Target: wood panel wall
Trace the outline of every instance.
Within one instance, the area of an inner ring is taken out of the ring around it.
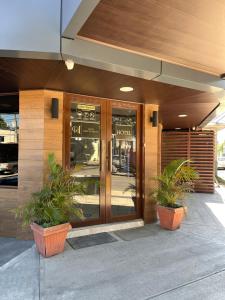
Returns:
[[[190,165],[196,169],[199,174],[199,179],[195,185],[195,191],[200,192],[213,193],[214,191],[215,165],[215,161],[214,157],[215,153],[215,136],[214,131],[165,131],[162,135],[162,170],[171,160],[178,159],[187,159],[191,160]]]
[[[31,238],[30,229],[22,230],[21,223],[16,220],[11,212],[11,210],[28,201],[31,199],[31,194],[41,189],[46,176],[48,172],[48,168],[47,164],[48,154],[54,152],[58,163],[62,164],[63,158],[63,106],[64,96],[63,92],[44,90],[28,90],[19,92],[19,115],[20,119],[19,140],[18,182],[18,188],[14,189],[8,188],[0,189],[0,236],[16,236],[20,238]],[[59,119],[52,119],[51,114],[51,98],[57,98],[59,101]]]
[[[143,184],[144,201],[143,206],[143,216],[145,223],[150,223],[156,221],[157,219],[155,204],[151,196],[152,191],[156,188],[157,183],[153,178],[158,175],[160,161],[159,158],[159,152],[160,146],[159,139],[161,128],[160,126],[156,127],[152,127],[152,125],[150,122],[150,118],[152,115],[153,111],[158,111],[158,105],[146,104],[144,105],[143,122],[143,131],[144,143],[143,147],[144,151],[143,156],[144,159],[143,166],[144,177]]]
[[[47,173],[47,157],[50,152],[54,152],[59,163],[63,163],[65,147],[63,142],[64,118],[63,110],[65,109],[66,105],[63,92],[44,90],[28,90],[19,92],[20,110],[19,151],[19,168],[18,172],[19,178],[18,189],[0,189],[0,235],[15,236],[22,238],[31,238],[30,229],[22,230],[20,222],[16,222],[14,217],[9,210],[29,201],[32,193],[40,190],[43,185]],[[156,212],[154,203],[151,197],[151,193],[157,184],[153,179],[159,172],[160,161],[159,152],[160,147],[159,138],[160,140],[161,127],[151,127],[150,118],[154,110],[158,111],[158,105],[147,104],[143,108],[143,169],[145,180],[143,180],[143,192],[144,196],[143,211],[144,222],[149,223],[156,220]],[[59,119],[51,119],[51,98],[59,98]]]
[[[32,193],[41,189],[47,172],[47,160],[49,152],[54,152],[59,163],[62,163],[63,125],[63,93],[61,92],[44,90],[34,90],[30,91],[20,91],[19,97],[20,111],[19,109],[20,118],[19,141],[19,169],[18,173],[19,177],[18,190],[18,206],[30,200]],[[51,98],[59,98],[59,119],[51,119]],[[17,230],[17,236],[24,238],[29,237],[29,230],[21,231],[21,223],[18,223]]]
[[[48,172],[47,162],[49,153],[54,153],[56,158],[57,162],[62,165],[64,158],[63,139],[63,135],[64,125],[63,127],[64,115],[63,111],[64,103],[64,93],[56,91],[45,90],[44,95],[44,149],[43,147],[44,155],[44,177]],[[57,119],[53,119],[51,116],[51,99],[56,97],[59,101],[59,115]]]

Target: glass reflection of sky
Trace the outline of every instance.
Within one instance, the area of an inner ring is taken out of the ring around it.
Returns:
[[[11,130],[16,129],[16,125],[17,123],[17,127],[18,129],[19,119],[19,114],[0,114],[0,119],[4,120],[7,125]]]

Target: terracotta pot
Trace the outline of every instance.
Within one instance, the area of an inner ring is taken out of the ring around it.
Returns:
[[[69,223],[62,224],[54,226],[48,228],[44,228],[40,226],[35,223],[31,224],[32,225],[30,226],[33,231],[34,238],[38,252],[43,256],[45,257],[49,257],[55,255],[64,251],[65,240],[68,232],[72,227]]]
[[[157,208],[158,215],[160,222],[160,226],[165,229],[171,230],[175,230],[179,228],[182,221],[184,217],[185,213],[185,207],[174,208],[166,207],[158,205]]]

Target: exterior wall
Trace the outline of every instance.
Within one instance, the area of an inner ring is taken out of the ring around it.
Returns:
[[[162,144],[162,134],[163,126],[160,122],[159,124],[158,131],[158,174],[162,173],[161,172],[161,168],[162,168],[161,164],[162,164],[161,158]]]
[[[18,189],[0,189],[0,235],[15,236],[22,238],[31,238],[29,230],[22,230],[20,223],[16,221],[13,215],[9,210],[15,208],[29,200],[33,192],[37,191],[42,187],[47,168],[47,160],[49,152],[54,152],[59,163],[62,163],[63,125],[63,93],[61,92],[42,90],[36,90],[32,91],[21,91],[19,96],[20,106],[19,152],[18,174],[19,178]],[[59,119],[52,119],[50,110],[51,106],[51,98],[59,98]]]
[[[22,204],[29,200],[33,192],[38,191],[42,187],[47,169],[47,161],[49,153],[54,152],[59,163],[62,163],[63,113],[63,93],[61,92],[42,90],[38,90],[34,91],[20,91],[20,130],[19,139],[20,137],[19,146],[19,175],[18,198],[18,205]],[[59,119],[51,119],[51,98],[59,98]],[[18,236],[24,236],[24,234],[21,230],[20,224],[18,224],[17,233]],[[25,231],[25,237],[27,237],[27,231]]]
[[[150,118],[152,115],[153,111],[158,111],[158,105],[150,104],[146,104],[144,107],[143,123],[144,147],[144,184],[143,188],[144,198],[143,212],[143,216],[145,223],[151,223],[156,221],[157,219],[156,211],[154,202],[151,196],[152,191],[156,188],[156,181],[152,178],[158,175],[160,162],[159,157],[159,151],[160,143],[159,145],[160,130],[160,126],[156,127],[152,127],[152,125],[150,122]]]
[[[8,50],[14,51],[35,52],[45,53],[50,57],[52,53],[60,53],[60,18],[61,0],[40,0],[36,1],[18,0],[9,1],[7,0],[1,0],[0,37],[0,55],[4,55],[9,56],[10,52],[5,52]],[[21,57],[22,53],[16,55]],[[23,56],[25,57],[29,54],[28,54]]]
[[[14,216],[9,210],[29,201],[32,193],[39,190],[42,186],[47,172],[47,160],[49,152],[54,152],[59,163],[64,163],[65,158],[64,151],[65,143],[63,142],[65,114],[63,112],[66,106],[64,102],[64,92],[45,90],[29,90],[27,91],[20,91],[19,97],[20,105],[19,154],[19,171],[18,169],[19,180],[18,189],[0,189],[0,235],[11,236],[16,236],[20,238],[31,238],[30,229],[22,230],[20,222],[16,222]],[[145,179],[143,185],[144,200],[143,209],[143,217],[145,222],[148,223],[155,221],[156,217],[155,207],[150,195],[155,186],[155,181],[151,179],[158,174],[160,159],[159,153],[160,127],[153,127],[149,120],[153,110],[159,110],[157,105],[146,104],[144,108],[143,118],[144,140],[145,145],[144,150],[144,173]],[[59,119],[51,119],[51,98],[59,98]]]
[[[62,34],[66,28],[71,20],[73,16],[75,11],[77,10],[80,5],[82,1],[80,0],[62,0]]]

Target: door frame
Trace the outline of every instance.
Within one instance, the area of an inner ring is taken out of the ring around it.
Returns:
[[[99,219],[95,219],[73,223],[71,225],[77,227],[124,221],[140,218],[142,217],[142,204],[143,200],[142,193],[142,152],[141,148],[142,142],[142,125],[141,121],[142,111],[142,104],[117,100],[113,99],[95,97],[83,95],[67,93],[64,93],[63,116],[63,165],[66,169],[70,167],[70,153],[71,129],[70,124],[71,104],[72,102],[93,104],[100,105],[101,109],[101,121],[100,134],[101,138],[100,145],[101,152],[100,161],[100,183],[105,182],[105,184],[100,184],[100,195],[99,199],[100,211],[100,215]],[[136,110],[137,114],[136,125],[136,139],[137,143],[136,160],[136,174],[137,196],[137,209],[135,214],[124,215],[111,217],[111,174],[108,167],[110,158],[108,144],[111,139],[112,121],[112,109],[113,107]]]

